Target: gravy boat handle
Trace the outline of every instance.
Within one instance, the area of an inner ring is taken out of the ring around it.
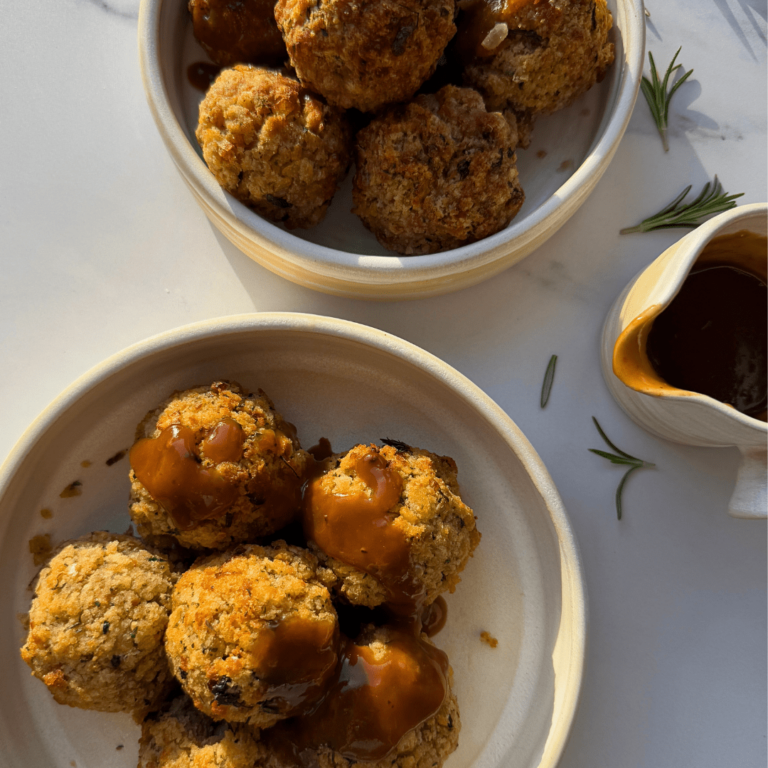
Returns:
[[[765,519],[768,515],[768,450],[764,447],[740,447],[742,458],[738,471],[735,488],[729,503],[728,512],[733,517],[747,519]]]

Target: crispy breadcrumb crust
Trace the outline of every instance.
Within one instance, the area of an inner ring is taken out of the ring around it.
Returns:
[[[527,127],[521,133],[521,146],[526,147],[530,140],[530,126],[537,115],[549,114],[567,106],[601,80],[614,60],[614,44],[607,41],[613,20],[605,0],[542,0],[526,4],[503,18],[510,31],[492,56],[477,58],[466,62],[463,82],[481,92],[489,109],[512,111]],[[462,21],[460,17],[459,31],[462,35]]]
[[[393,526],[403,531],[409,543],[413,574],[423,586],[425,593],[424,605],[429,604],[445,591],[453,592],[460,580],[460,574],[482,537],[476,527],[473,511],[460,499],[456,465],[452,458],[437,455],[418,448],[410,448],[406,451],[390,446],[382,447],[357,445],[346,454],[334,456],[334,467],[321,480],[323,487],[338,493],[370,493],[370,489],[358,478],[354,468],[358,458],[371,450],[377,450],[403,480],[403,490],[400,501],[392,510]],[[374,608],[387,600],[387,591],[373,576],[323,553],[313,541],[309,547],[317,556],[320,563],[319,575],[329,587],[352,604]]]
[[[301,447],[294,430],[274,408],[273,403],[262,390],[249,394],[236,383],[215,382],[209,386],[202,386],[175,393],[144,419],[137,430],[137,437],[156,437],[165,428],[177,424],[193,428],[198,445],[222,418],[231,418],[239,424],[245,434],[245,448],[240,462],[226,462],[215,466],[238,487],[239,497],[225,514],[201,521],[188,531],[178,529],[171,515],[155,501],[131,469],[130,513],[141,537],[160,548],[168,536],[174,537],[182,546],[192,549],[221,549],[276,532],[292,520],[300,504],[300,491],[308,455]],[[202,457],[203,467],[213,463]]]
[[[29,617],[29,634],[21,652],[22,659],[32,668],[32,674],[43,681],[58,703],[80,708],[111,712],[125,711],[140,714],[148,709],[166,689],[171,680],[162,641],[170,611],[172,589],[177,577],[167,559],[130,536],[97,532],[83,538],[63,543],[39,575]]]
[[[355,108],[364,111],[376,111],[388,104],[408,100],[434,71],[443,50],[456,31],[453,21],[455,9],[453,0],[296,0],[277,0],[275,16],[284,37],[291,61],[301,82],[326,98],[328,102],[346,109]]]
[[[346,174],[350,160],[350,129],[342,113],[305,89],[294,79],[264,68],[239,65],[221,72],[200,104],[196,136],[206,163],[220,185],[239,200],[270,221],[283,223],[289,228],[314,226],[322,220],[339,184]]]
[[[257,727],[268,727],[291,714],[282,702],[271,699],[271,685],[259,679],[249,651],[255,644],[260,632],[269,631],[269,623],[297,616],[303,620],[337,623],[338,619],[328,591],[316,578],[317,560],[306,551],[279,541],[268,547],[246,546],[198,560],[180,579],[173,593],[172,611],[166,635],[166,649],[173,672],[197,708],[217,720],[248,723]]]
[[[448,85],[435,94],[421,95],[405,106],[396,107],[374,120],[357,135],[355,150],[357,169],[354,179],[354,211],[384,246],[405,255],[431,253],[457,247],[489,236],[507,226],[523,204],[524,194],[519,182],[515,156],[516,136],[501,114],[487,112],[477,91]]]
[[[143,721],[139,749],[138,768],[260,768],[264,763],[266,752],[258,737],[258,732],[242,725],[216,722],[197,710],[186,696],[181,695],[157,712],[151,714]]]

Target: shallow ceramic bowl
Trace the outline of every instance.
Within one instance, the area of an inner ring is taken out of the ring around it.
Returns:
[[[529,149],[517,151],[521,182],[527,199],[519,214],[506,229],[477,243],[434,255],[402,257],[385,250],[352,212],[351,172],[337,194],[324,221],[314,229],[288,231],[261,218],[221,189],[204,163],[194,134],[201,94],[187,83],[186,65],[207,58],[194,39],[185,3],[178,0],[142,0],[139,21],[139,46],[142,75],[149,104],[165,144],[181,174],[210,220],[233,244],[263,266],[296,283],[332,294],[378,299],[406,299],[446,293],[488,279],[526,256],[556,232],[581,206],[604,173],[621,140],[634,106],[643,69],[645,26],[642,0],[607,0],[616,21],[611,35],[616,47],[616,61],[604,79],[568,109],[538,120]]]
[[[506,414],[465,377],[421,349],[382,332],[348,322],[300,314],[278,313],[238,316],[184,327],[131,347],[92,370],[56,399],[28,429],[0,470],[0,641],[4,695],[0,700],[0,767],[136,768],[139,730],[129,716],[82,711],[58,705],[18,657],[25,632],[16,616],[28,610],[31,593],[27,587],[36,572],[26,545],[32,536],[50,532],[55,543],[99,529],[123,531],[128,527],[128,459],[107,466],[104,461],[132,443],[136,423],[171,391],[224,377],[266,390],[286,417],[296,424],[304,446],[328,436],[337,450],[388,436],[455,457],[465,500],[475,509],[483,539],[455,594],[448,596],[449,622],[435,640],[450,655],[463,721],[460,749],[448,760],[447,768],[550,768],[556,764],[567,738],[578,701],[584,662],[586,608],[581,564],[570,525],[554,484],[533,448]],[[82,481],[82,496],[63,499],[58,494],[74,480]],[[499,639],[495,650],[480,641],[483,629]],[[54,511],[50,521],[40,517],[43,507]]]

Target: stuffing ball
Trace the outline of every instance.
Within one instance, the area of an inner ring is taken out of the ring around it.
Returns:
[[[188,8],[192,18],[194,35],[211,60],[223,67],[228,67],[239,63],[268,64],[278,64],[287,58],[286,49],[274,17],[274,0],[189,0]]]
[[[316,560],[303,550],[277,542],[269,547],[247,546],[199,560],[180,579],[173,593],[172,611],[166,635],[166,649],[173,672],[197,708],[219,721],[246,722],[255,727],[268,728],[317,699],[338,664],[339,622],[328,591],[316,578]]]
[[[220,73],[200,103],[197,136],[205,161],[219,184],[239,200],[270,221],[282,223],[290,229],[312,227],[322,220],[339,184],[346,174],[350,160],[350,129],[342,113],[304,89],[296,80],[266,69],[239,65]]]
[[[172,680],[162,642],[171,607],[171,593],[176,577],[167,560],[130,536],[98,532],[82,538],[64,543],[39,575],[30,612],[28,637],[21,651],[22,659],[31,667],[33,675],[43,681],[58,703],[80,708],[111,712],[143,713],[164,693]]]
[[[606,40],[612,25],[612,16],[604,0],[517,0],[497,8],[481,0],[469,0],[460,20],[456,46],[462,53],[466,66],[463,82],[481,92],[489,109],[511,113],[518,119],[522,146],[528,146],[531,126],[537,115],[549,114],[567,106],[601,80],[614,59],[614,45]]]
[[[321,563],[321,578],[351,604],[372,608],[385,603],[400,612],[415,614],[421,606],[430,605],[443,591],[453,592],[460,579],[460,574],[480,540],[472,510],[460,499],[456,463],[451,459],[400,443],[379,448],[374,445],[358,445],[345,454],[339,454],[328,460],[328,471],[310,483],[305,494],[304,528],[312,550]]]
[[[137,431],[138,441],[131,450],[131,487],[130,514],[142,537],[161,548],[170,536],[189,549],[224,549],[234,544],[274,533],[292,520],[300,507],[302,482],[308,456],[301,448],[293,426],[284,420],[264,391],[248,394],[236,383],[216,382],[209,386],[203,386],[176,393],[145,417]]]
[[[258,740],[258,733],[243,725],[215,722],[197,710],[186,696],[180,695],[157,712],[151,714],[143,721],[139,749],[139,759],[138,768],[258,768],[264,764],[265,750]]]
[[[443,50],[456,31],[453,21],[455,9],[453,0],[361,0],[278,0],[275,7],[275,16],[286,43],[291,62],[303,84],[325,97],[329,103],[346,109],[353,108],[363,111],[375,111],[389,104],[409,99],[434,71]]]
[[[358,133],[355,148],[357,168],[354,180],[354,211],[385,247],[406,255],[431,253],[464,245],[489,236],[506,227],[523,205],[524,194],[519,182],[515,155],[516,137],[500,113],[487,113],[481,96],[474,90],[447,85],[435,94],[422,94],[407,105],[394,107]]]
[[[445,654],[436,649],[426,636],[403,643],[401,632],[388,626],[378,628],[368,627],[355,642],[355,655],[364,654],[363,658],[379,667],[377,673],[360,682],[369,689],[357,691],[340,686],[338,693],[351,699],[336,707],[330,702],[329,708],[311,716],[304,740],[301,720],[288,721],[263,734],[268,747],[264,768],[295,768],[293,743],[299,746],[302,764],[317,768],[440,768],[458,746],[461,724],[457,700],[451,689],[452,673]],[[423,649],[436,661],[441,658],[443,669],[441,690],[435,693],[445,695],[436,712],[391,744],[390,740],[416,708],[424,705],[424,688],[420,690],[416,702],[410,696],[424,671]],[[384,750],[388,746],[392,747],[385,757],[370,756],[371,752]],[[325,744],[313,744],[319,737]],[[414,652],[416,643],[422,647]]]

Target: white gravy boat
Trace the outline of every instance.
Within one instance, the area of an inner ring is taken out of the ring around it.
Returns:
[[[645,355],[645,343],[652,320],[671,303],[705,247],[715,238],[744,231],[766,236],[768,204],[752,204],[738,207],[716,217],[694,230],[667,250],[635,278],[625,289],[609,311],[603,329],[601,354],[603,374],[611,392],[621,407],[636,423],[657,436],[686,445],[713,447],[738,446],[742,455],[735,488],[727,510],[731,516],[742,518],[768,518],[767,478],[768,474],[768,423],[739,412],[734,408],[708,396],[675,388],[660,379]]]

